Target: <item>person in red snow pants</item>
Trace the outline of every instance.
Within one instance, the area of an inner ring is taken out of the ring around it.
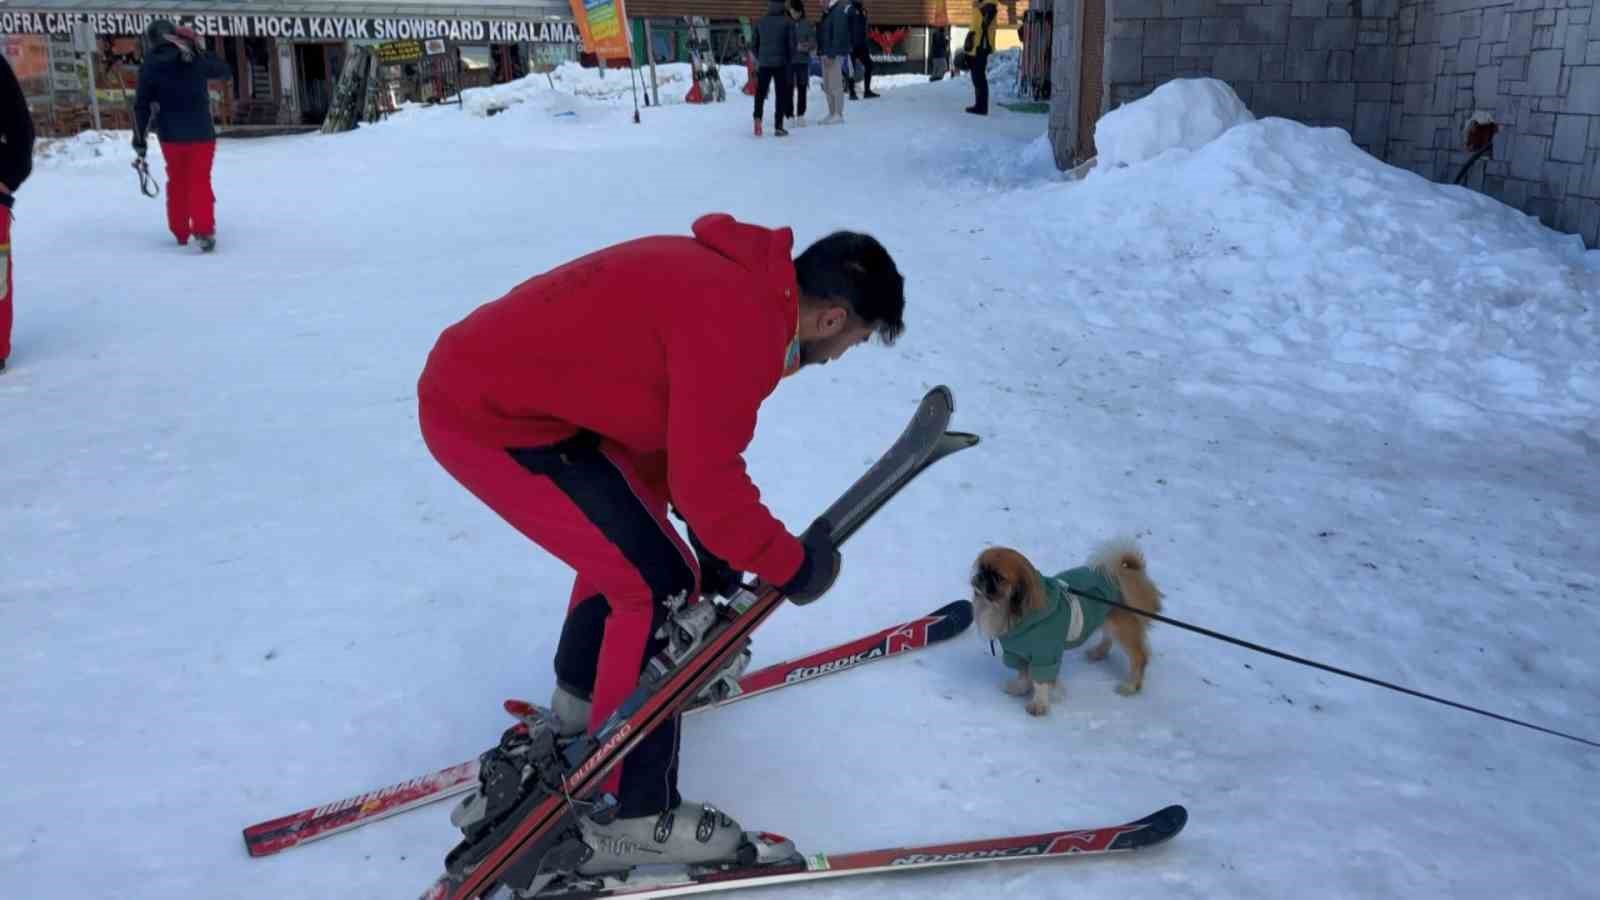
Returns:
[[[0,271],[0,314],[0,372],[4,369],[6,361],[10,354],[10,342],[13,320],[11,256],[11,227],[12,217],[10,203],[0,204]],[[6,200],[10,200],[9,190],[2,196]]]
[[[156,18],[146,27],[134,106],[133,149],[142,161],[147,151],[148,134],[153,126],[159,138],[168,175],[166,203],[168,226],[179,245],[187,245],[191,237],[197,238],[202,250],[210,253],[216,246],[215,198],[211,179],[217,136],[211,116],[209,81],[231,79],[234,70],[224,61],[205,48],[205,41],[190,28],[178,26],[169,19]]]
[[[9,355],[13,313],[12,292],[12,210],[15,200],[14,194],[31,174],[35,132],[25,96],[8,61],[0,55],[0,371],[4,370]]]
[[[748,571],[779,587],[796,603],[809,603],[832,587],[841,557],[826,535],[795,536],[764,506],[741,457],[753,435],[758,407],[783,379],[809,364],[824,364],[875,335],[889,344],[903,331],[903,280],[886,250],[873,237],[848,231],[828,235],[794,258],[792,230],[761,228],[719,213],[697,218],[690,236],[650,236],[607,247],[533,277],[442,331],[418,381],[419,425],[429,452],[458,482],[516,530],[576,571],[555,654],[552,708],[566,734],[596,730],[635,688],[645,665],[666,643],[656,635],[674,599],[694,604],[709,594],[731,595]],[[643,862],[700,862],[733,857],[742,833],[736,822],[705,804],[683,802],[677,784],[680,721],[675,716],[646,736],[601,785],[619,800],[619,818],[605,825],[582,819],[593,853],[583,872],[619,871]],[[674,514],[686,524],[687,541],[668,519]]]
[[[212,236],[216,232],[214,195],[211,178],[216,146],[215,141],[197,142],[163,142],[162,149],[167,174],[166,203],[169,229],[181,244],[186,244],[191,236]]]

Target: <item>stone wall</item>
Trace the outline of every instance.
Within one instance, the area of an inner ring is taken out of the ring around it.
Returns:
[[[1257,117],[1277,116],[1346,129],[1356,144],[1381,159],[1439,182],[1451,182],[1469,157],[1463,145],[1465,124],[1476,111],[1491,113],[1499,126],[1491,158],[1475,163],[1466,183],[1563,231],[1580,234],[1589,247],[1600,247],[1600,19],[1592,15],[1593,0],[1108,0],[1107,109],[1137,99],[1171,78],[1205,76],[1226,80]],[[1051,126],[1059,166],[1072,166],[1070,120],[1077,59],[1069,4],[1057,4],[1055,90]]]
[[[1395,68],[1394,25],[1399,0],[1365,0],[1365,11],[1348,0],[1112,0],[1114,17],[1109,28],[1108,79],[1111,83],[1110,107],[1141,97],[1170,78],[1207,76],[1226,81],[1257,116],[1284,116],[1311,124],[1345,128],[1357,144],[1378,156],[1386,149]]]
[[[1396,95],[1390,111],[1390,134],[1385,159],[1437,181],[1452,181],[1469,156],[1462,147],[1463,126],[1475,111],[1492,113],[1499,127],[1491,159],[1475,164],[1466,184],[1539,218],[1549,227],[1582,235],[1588,247],[1600,246],[1600,21],[1592,17],[1592,0],[1402,0],[1396,27]]]

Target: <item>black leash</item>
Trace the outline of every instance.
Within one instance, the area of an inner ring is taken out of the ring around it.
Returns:
[[[1172,625],[1255,651],[1442,704],[1594,747],[1600,747],[1600,742],[1583,738],[1428,694],[1391,683],[1279,651],[1157,614],[1147,612],[1119,602],[1073,590],[1063,585],[1067,592],[1083,598],[1105,603],[1157,621]]]
[[[156,197],[159,193],[159,187],[151,175],[144,157],[140,156],[131,164],[139,176],[141,192],[148,197]]]
[[[140,182],[140,190],[145,196],[153,198],[159,195],[159,186],[150,174],[143,152],[139,151],[132,165],[138,174]],[[147,140],[149,125],[155,122],[160,110],[160,103],[152,103],[150,114],[142,141]],[[131,124],[138,136],[138,125],[136,113],[131,103],[128,103]],[[126,92],[124,88],[124,96],[126,101]]]

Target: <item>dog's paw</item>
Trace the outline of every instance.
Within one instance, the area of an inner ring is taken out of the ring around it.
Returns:
[[[1026,705],[1026,709],[1029,714],[1036,717],[1048,715],[1050,707],[1048,703],[1040,700],[1031,700]]]
[[[1003,685],[1003,689],[1008,695],[1015,696],[1021,696],[1030,692],[1032,686],[1030,681],[1026,678],[1022,677],[1018,677],[1007,682]]]
[[[1117,686],[1116,692],[1123,696],[1132,696],[1141,692],[1142,685],[1131,682],[1123,682]]]

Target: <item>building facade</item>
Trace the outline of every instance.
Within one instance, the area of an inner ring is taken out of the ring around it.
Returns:
[[[400,2],[374,3],[319,0],[280,3],[207,0],[179,4],[136,0],[16,0],[0,3],[0,47],[17,71],[41,135],[67,135],[92,127],[91,82],[103,128],[128,128],[142,50],[139,37],[155,18],[167,18],[194,29],[235,72],[232,81],[212,83],[214,117],[223,126],[316,126],[326,113],[345,59],[351,47],[419,39],[441,39],[447,42],[455,84],[466,87],[512,80],[535,68],[578,57],[580,39],[568,4],[559,0],[532,0],[514,5],[485,2],[445,6]],[[93,31],[97,53],[76,53],[71,33],[82,22]],[[423,81],[412,99],[433,100],[444,88]]]
[[[1051,133],[1058,166],[1068,168],[1093,157],[1092,123],[1100,110],[1139,98],[1173,77],[1207,76],[1226,81],[1257,117],[1281,116],[1314,125],[1343,127],[1357,145],[1382,160],[1440,182],[1463,182],[1564,232],[1579,234],[1590,248],[1600,246],[1600,22],[1592,14],[1593,0],[1055,0]],[[1468,145],[1468,125],[1475,117],[1493,119],[1492,149],[1478,159]]]

